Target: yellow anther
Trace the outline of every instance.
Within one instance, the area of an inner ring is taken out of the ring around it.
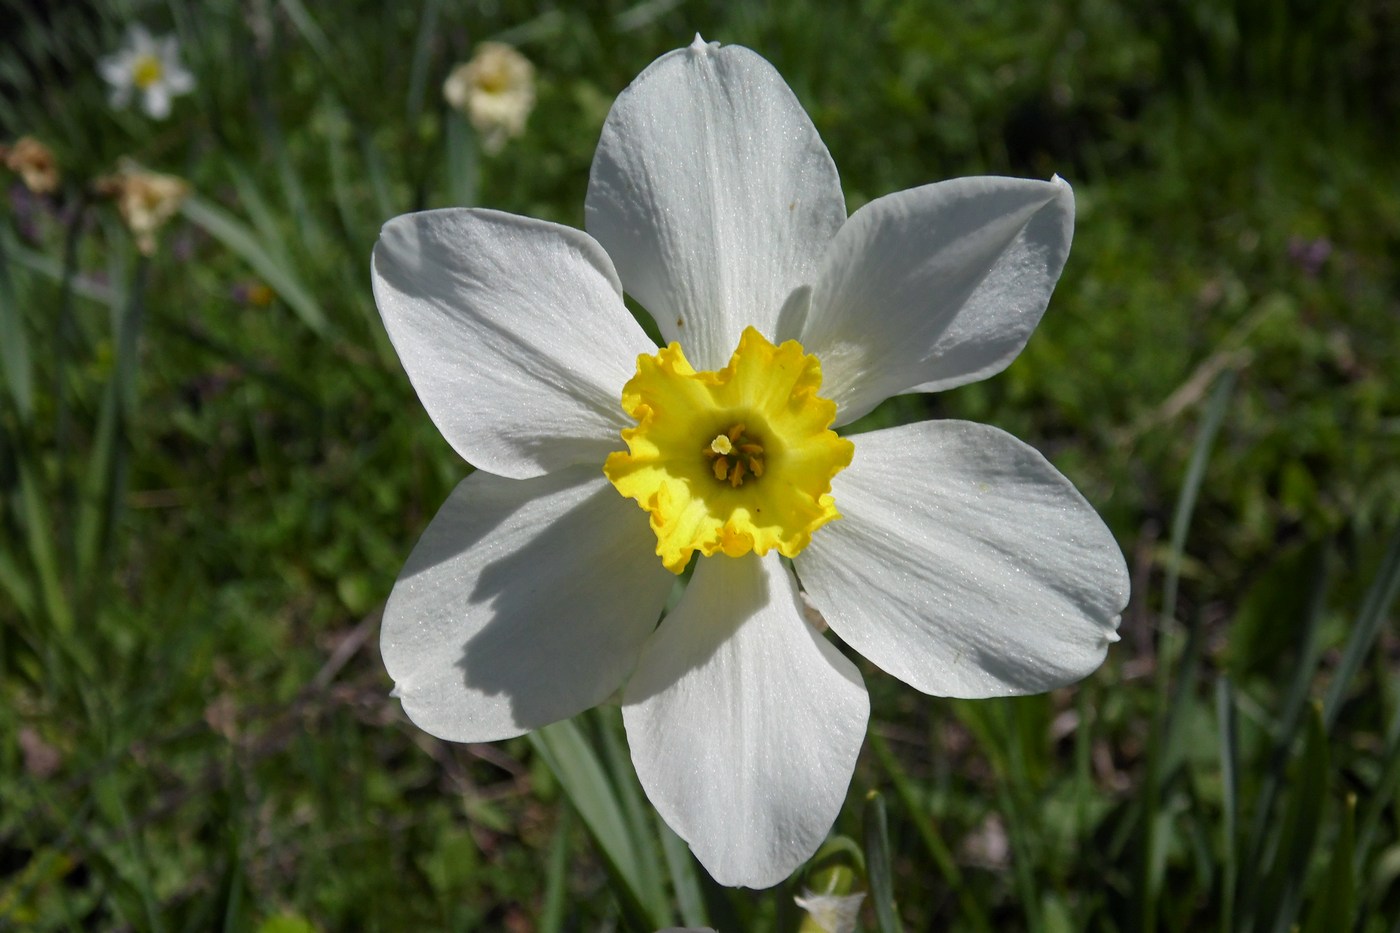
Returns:
[[[730,438],[724,434],[720,434],[713,439],[708,448],[716,454],[725,455],[731,453],[734,448]]]
[[[753,474],[755,478],[762,477],[764,470],[764,462],[761,458],[755,457],[750,457],[748,461],[749,468]]]
[[[724,481],[727,477],[729,469],[729,463],[725,457],[721,456],[714,461],[712,469],[717,480]]]
[[[736,489],[742,485],[745,471],[745,464],[741,459],[734,464],[729,476],[730,485]]]
[[[737,442],[744,433],[746,429],[746,424],[740,423],[731,427],[727,434],[728,439],[732,442]]]

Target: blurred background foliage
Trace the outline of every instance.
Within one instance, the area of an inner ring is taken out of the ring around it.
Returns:
[[[1400,6],[1391,0],[951,2],[464,2],[307,4],[299,0],[48,3],[0,0],[0,142],[31,134],[52,148],[64,177],[58,192],[36,197],[7,175],[0,238],[0,929],[647,929],[677,921],[737,929],[796,929],[792,894],[835,878],[876,892],[861,919],[867,930],[1396,930],[1400,911],[1400,719],[1394,603],[1400,572],[1400,170],[1392,134],[1400,114]],[[419,407],[379,324],[368,285],[368,257],[381,222],[407,210],[472,203],[581,226],[588,165],[611,99],[651,60],[699,32],[764,54],[794,87],[834,154],[851,208],[891,191],[963,174],[1063,175],[1078,194],[1077,243],[1043,324],[1019,359],[1000,377],[937,396],[894,399],[859,428],[936,415],[997,423],[1043,450],[1107,517],[1133,569],[1134,595],[1107,665],[1081,685],[1043,697],[971,703],[926,698],[865,665],[874,715],[837,838],[808,873],[767,894],[717,889],[638,797],[613,710],[495,746],[447,746],[406,724],[375,651],[379,609],[414,539],[465,470]],[[487,156],[439,93],[446,72],[487,38],[516,44],[537,66],[538,104],[524,136]],[[95,65],[135,22],[176,36],[198,86],[164,123],[110,108]],[[148,258],[91,185],[125,157],[188,180],[194,192]]]

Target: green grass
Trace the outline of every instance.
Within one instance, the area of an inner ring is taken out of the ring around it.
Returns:
[[[55,148],[66,184],[44,203],[8,199],[0,230],[0,929],[650,929],[677,921],[734,930],[798,928],[792,893],[838,874],[891,897],[866,906],[864,929],[1382,931],[1400,914],[1400,708],[1396,603],[1400,562],[1400,167],[1385,140],[1400,114],[1399,22],[1389,4],[1019,2],[564,5],[233,2],[37,6],[5,0],[15,39],[0,51],[0,142],[30,133]],[[1104,514],[1127,555],[1135,590],[1109,663],[1082,684],[1041,697],[975,702],[929,699],[868,667],[872,725],[834,840],[805,878],[763,894],[719,889],[649,809],[631,772],[615,709],[492,746],[448,746],[405,722],[376,653],[378,613],[410,546],[466,467],[430,426],[390,348],[369,295],[368,255],[382,221],[408,210],[470,202],[580,226],[588,167],[609,102],[648,62],[699,31],[766,55],[792,84],[832,150],[852,208],[889,191],[975,172],[1067,177],[1078,194],[1077,242],[1046,319],[1017,363],[997,378],[935,397],[891,401],[871,424],[941,416],[997,423],[1043,450]],[[526,135],[487,157],[436,92],[451,65],[488,37],[515,42],[538,66],[540,98]],[[109,109],[93,64],[134,20],[178,35],[199,87],[165,124]],[[109,205],[85,193],[122,155],[189,179],[197,193],[145,260]],[[260,283],[277,296],[266,306],[239,297]]]

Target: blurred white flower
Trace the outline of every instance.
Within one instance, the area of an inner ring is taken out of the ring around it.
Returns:
[[[112,55],[102,58],[98,64],[99,73],[110,86],[109,99],[112,107],[123,108],[129,105],[134,94],[139,94],[142,108],[153,119],[164,119],[170,115],[173,97],[189,93],[195,86],[193,75],[180,64],[178,40],[172,35],[156,39],[140,24],[129,26],[123,46]]]
[[[1095,511],[1040,453],[992,426],[941,419],[842,437],[835,434],[891,395],[948,389],[995,375],[1017,356],[1042,316],[1070,249],[1075,199],[1063,179],[960,178],[877,198],[849,217],[835,167],[812,122],[774,68],[751,50],[697,39],[655,61],[619,96],[605,122],[591,172],[585,212],[587,232],[487,209],[446,209],[403,216],[386,223],[372,258],[373,291],[388,333],[426,410],[455,449],[478,469],[453,491],[409,557],[385,608],[380,646],[405,712],[418,726],[448,741],[479,742],[513,737],[600,704],[620,688],[631,757],[648,798],[719,883],[757,887],[775,885],[818,848],[842,806],[864,736],[870,704],[859,669],[806,619],[800,589],[843,643],[925,694],[971,698],[1040,692],[1080,679],[1101,664],[1129,595],[1123,554]],[[627,310],[624,289],[651,314],[668,345],[658,349]],[[700,552],[680,601],[657,623],[677,577]]]
[[[178,210],[190,191],[190,184],[180,177],[148,171],[132,160],[123,158],[119,163],[117,172],[99,179],[95,186],[99,193],[115,199],[120,216],[137,241],[138,249],[145,255],[153,255],[156,245],[156,234]]]
[[[861,907],[865,897],[863,892],[847,895],[816,894],[805,890],[803,894],[794,897],[795,903],[808,914],[810,921],[826,933],[853,933],[856,927]]]
[[[489,153],[499,152],[509,138],[520,136],[535,102],[534,65],[512,46],[497,42],[482,42],[468,62],[456,66],[444,83],[443,94],[449,105],[465,114],[480,137],[483,150]]]

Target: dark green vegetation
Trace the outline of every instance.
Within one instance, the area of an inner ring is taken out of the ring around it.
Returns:
[[[1069,178],[1078,195],[1077,241],[1049,313],[1025,354],[1002,376],[934,398],[894,400],[871,418],[961,417],[997,423],[1042,449],[1108,518],[1134,570],[1135,592],[1107,665],[1082,685],[1047,696],[981,703],[930,700],[867,667],[872,728],[828,864],[867,865],[872,890],[892,889],[897,911],[866,909],[866,929],[1041,930],[1389,930],[1400,915],[1400,647],[1394,610],[1400,571],[1400,169],[1391,136],[1400,114],[1400,14],[1393,3],[1023,2],[818,4],[605,3],[588,12],[522,3],[114,3],[111,10],[59,5],[45,17],[3,0],[0,141],[32,133],[55,149],[66,181],[51,200],[8,199],[0,234],[0,928],[230,929],[649,929],[681,918],[730,929],[795,929],[794,881],[774,895],[719,891],[654,819],[632,782],[615,710],[494,747],[448,747],[404,722],[375,651],[377,613],[411,544],[465,468],[428,423],[387,343],[369,295],[368,256],[381,221],[412,208],[473,203],[580,225],[588,165],[610,99],[656,55],[703,35],[753,47],[777,65],[812,114],[840,167],[850,203],[942,178],[982,172]],[[495,157],[474,156],[468,131],[438,95],[447,68],[487,37],[515,42],[539,67],[539,102],[526,134]],[[178,35],[199,87],[164,124],[109,110],[93,67],[133,19]],[[124,155],[189,179],[196,193],[148,261],[89,183]],[[268,305],[246,299],[261,283],[277,295]]]

